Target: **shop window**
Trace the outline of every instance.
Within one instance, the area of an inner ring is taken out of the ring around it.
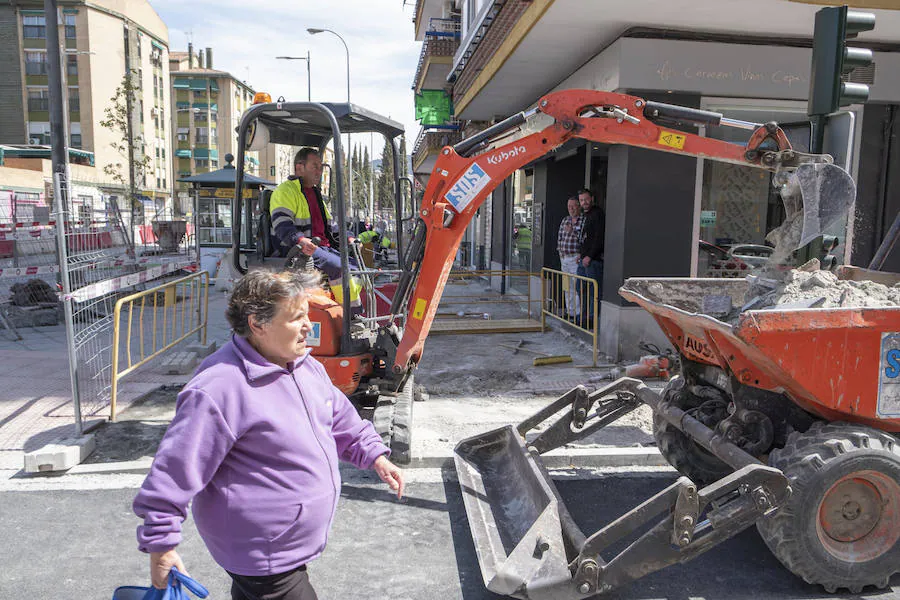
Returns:
[[[766,240],[767,234],[780,225],[785,217],[783,203],[772,182],[772,174],[764,170],[710,160],[703,161],[697,272],[697,277],[743,277],[758,269],[771,252],[772,244]],[[809,147],[809,127],[802,112],[767,111],[757,108],[739,110],[710,106],[711,110],[726,113],[728,117],[761,123],[771,121],[785,122],[802,119],[803,123],[796,126],[783,125],[794,148],[805,153]],[[708,137],[738,144],[747,144],[752,131],[725,127],[708,127],[706,133]]]

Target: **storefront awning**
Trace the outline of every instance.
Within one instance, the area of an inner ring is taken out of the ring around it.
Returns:
[[[217,112],[218,108],[216,103],[213,103],[209,105],[209,107],[210,111],[215,112]]]
[[[183,158],[191,158],[193,152],[189,149],[180,149],[175,152],[176,157]]]
[[[190,89],[196,91],[206,91],[207,87],[207,79],[190,79]]]
[[[209,158],[212,160],[218,160],[218,150],[216,149],[209,149],[208,154],[209,152]]]
[[[191,104],[190,102],[176,102],[176,109],[179,110],[185,110],[190,108]]]
[[[193,108],[197,108],[206,110],[207,108],[208,110],[208,103],[202,102],[194,102],[193,104]]]
[[[190,81],[186,78],[175,78],[174,80],[173,87],[177,89],[190,89]]]
[[[210,159],[210,150],[208,149],[198,148],[194,150],[194,159]]]
[[[211,91],[218,92],[219,88],[218,87],[217,82],[214,78],[209,81],[209,86]]]

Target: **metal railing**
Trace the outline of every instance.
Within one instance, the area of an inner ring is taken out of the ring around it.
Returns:
[[[421,128],[414,143],[412,155],[414,163],[419,162],[424,159],[426,155],[432,153],[437,154],[444,146],[453,145],[464,139],[462,133],[458,128],[460,123],[452,121],[446,125],[439,128],[431,126]]]
[[[589,277],[580,276],[548,268],[541,268],[541,320],[542,332],[546,327],[546,318],[550,317],[563,323],[567,326],[591,335],[593,344],[593,367],[598,364],[599,297],[597,281]]]
[[[209,272],[201,271],[147,290],[123,297],[116,302],[114,310],[113,327],[110,420],[115,421],[116,415],[118,384],[122,378],[198,331],[200,343],[206,344],[209,292]],[[128,366],[120,371],[120,356],[123,352]],[[125,329],[125,345],[121,347],[123,325]],[[123,323],[122,315],[127,305],[127,317]],[[147,302],[152,295],[152,303]]]

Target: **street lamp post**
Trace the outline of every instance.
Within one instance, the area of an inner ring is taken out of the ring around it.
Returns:
[[[286,56],[279,56],[275,59],[286,60],[299,60],[306,61],[308,81],[308,101],[311,101],[311,80],[310,59],[310,55],[308,51],[306,57]]]
[[[315,35],[323,32],[327,32],[336,36],[344,45],[346,57],[347,91],[347,103],[350,104],[350,60],[349,49],[343,37],[339,34],[331,29],[319,28],[308,28],[307,31],[310,35]],[[350,157],[352,152],[350,136],[348,132],[347,137],[347,142],[346,159],[348,172],[352,170]],[[348,186],[350,198],[349,201],[352,206],[353,199],[353,177],[351,172],[348,181]]]
[[[324,32],[330,33],[336,36],[341,41],[344,46],[346,55],[347,91],[347,102],[350,103],[350,59],[348,46],[342,36],[333,30],[320,28],[308,28],[307,31],[309,34],[314,35]]]

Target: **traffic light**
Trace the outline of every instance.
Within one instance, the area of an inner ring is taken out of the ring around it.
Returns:
[[[824,235],[812,243],[817,246],[821,270],[833,270],[837,265],[837,256],[830,254],[839,244],[839,240],[837,236],[829,235]]]
[[[816,13],[814,35],[808,111],[808,115],[826,115],[837,111],[839,107],[864,102],[868,99],[869,85],[841,81],[841,76],[858,67],[870,65],[873,61],[872,50],[847,46],[845,41],[856,37],[858,33],[874,29],[876,16],[872,13],[849,10],[847,6],[823,8]]]

